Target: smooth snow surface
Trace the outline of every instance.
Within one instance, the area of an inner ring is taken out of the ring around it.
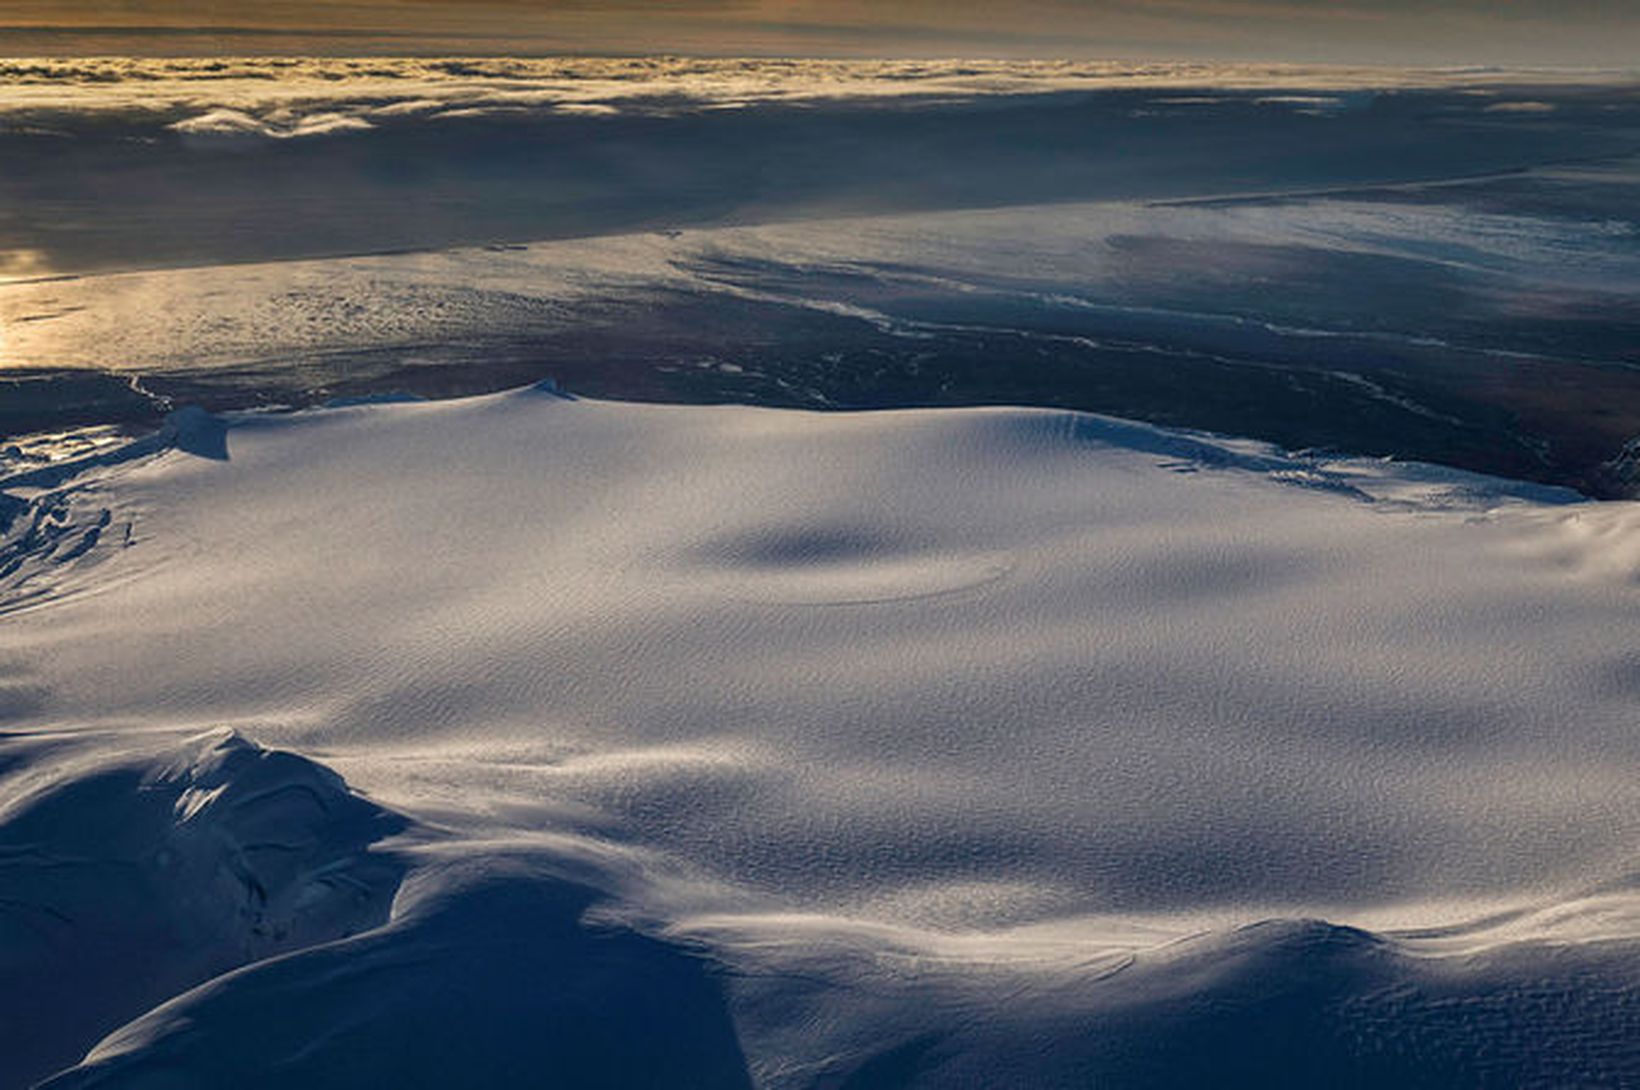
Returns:
[[[987,409],[840,414],[575,402],[530,390],[461,401],[357,407],[173,424],[178,449],[94,466],[73,478],[0,482],[0,720],[0,1047],[0,1085],[22,1085],[86,1058],[53,1086],[469,1085],[861,1087],[1262,1085],[1617,1086],[1640,1078],[1640,910],[1632,853],[1640,830],[1640,662],[1634,650],[1640,511],[1426,467],[1292,458],[1262,446],[1059,412]]]

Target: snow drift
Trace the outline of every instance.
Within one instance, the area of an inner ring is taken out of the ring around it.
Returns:
[[[213,441],[90,467],[70,479],[11,480],[7,546],[27,561],[7,576],[0,641],[0,957],[7,968],[4,1085],[146,1086],[518,1083],[769,1087],[1185,1085],[1617,1085],[1640,1074],[1640,908],[1632,854],[1640,824],[1633,727],[1640,686],[1632,644],[1640,510],[1426,467],[1294,457],[1263,446],[1065,413],[999,409],[838,414],[578,403],[530,390],[455,402],[364,406],[175,427]],[[48,509],[57,528],[106,521],[122,533],[26,535]]]

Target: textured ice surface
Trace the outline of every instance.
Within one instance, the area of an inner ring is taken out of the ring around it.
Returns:
[[[219,439],[16,490],[21,505],[84,487],[133,526],[130,545],[101,538],[0,625],[0,852],[7,1018],[28,1007],[39,1052],[0,1066],[12,1086],[91,1054],[61,1085],[440,1085],[561,1079],[567,1085],[849,1086],[1618,1085],[1640,1076],[1640,924],[1632,852],[1640,827],[1633,639],[1640,511],[1418,466],[1290,458],[1267,447],[1059,412],[995,409],[838,414],[573,402],[528,390],[455,402],[349,407],[176,430]]]

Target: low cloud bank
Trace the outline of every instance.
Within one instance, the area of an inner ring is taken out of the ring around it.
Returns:
[[[0,128],[71,116],[136,114],[188,135],[285,137],[362,131],[387,118],[473,117],[501,113],[658,114],[774,103],[800,104],[842,100],[940,100],[1140,88],[1357,92],[1394,89],[1612,82],[1623,75],[1606,70],[1423,69],[1155,62],[683,59],[659,58],[438,59],[254,58],[171,59],[103,58],[69,60],[23,59],[0,62]],[[1287,96],[1264,100],[1271,105],[1315,109],[1315,98]],[[1358,96],[1325,100],[1328,110],[1362,102]]]

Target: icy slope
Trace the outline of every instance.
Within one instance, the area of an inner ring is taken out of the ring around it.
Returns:
[[[10,776],[0,819],[0,967],[8,984],[0,1006],[0,1069],[13,1076],[48,1071],[75,1061],[92,1040],[139,1011],[235,966],[368,929],[385,921],[402,869],[389,857],[369,854],[367,845],[406,824],[348,792],[337,775],[296,755],[264,751],[227,731],[158,750],[140,739],[36,737],[8,741],[8,757],[27,769]]]
[[[1640,1076],[1640,914],[1632,852],[1640,826],[1633,633],[1640,511],[1423,467],[1297,459],[1254,445],[1050,411],[976,410],[837,415],[570,402],[532,390],[469,400],[238,418],[219,443],[9,487],[20,509],[132,527],[77,551],[40,540],[0,631],[0,694],[12,732],[0,748],[0,918],[22,995],[53,974],[65,947],[104,951],[52,985],[102,998],[106,1014],[50,1017],[53,1056],[96,1048],[64,1085],[437,1085],[556,1076],[566,1085],[1198,1085],[1203,1077],[1355,1085],[1615,1085]],[[39,859],[73,857],[107,876],[185,835],[196,812],[211,816],[213,853],[121,897],[127,925],[92,910],[105,886],[57,881]],[[369,803],[303,759],[200,733],[223,728],[335,768]],[[265,873],[252,844],[281,861],[249,916],[242,872]],[[143,959],[167,967],[146,994],[109,988]],[[274,794],[268,832],[228,804]],[[136,930],[187,927],[186,956]],[[281,922],[284,946],[258,946],[269,919]],[[0,1084],[46,1075],[42,1059]]]

